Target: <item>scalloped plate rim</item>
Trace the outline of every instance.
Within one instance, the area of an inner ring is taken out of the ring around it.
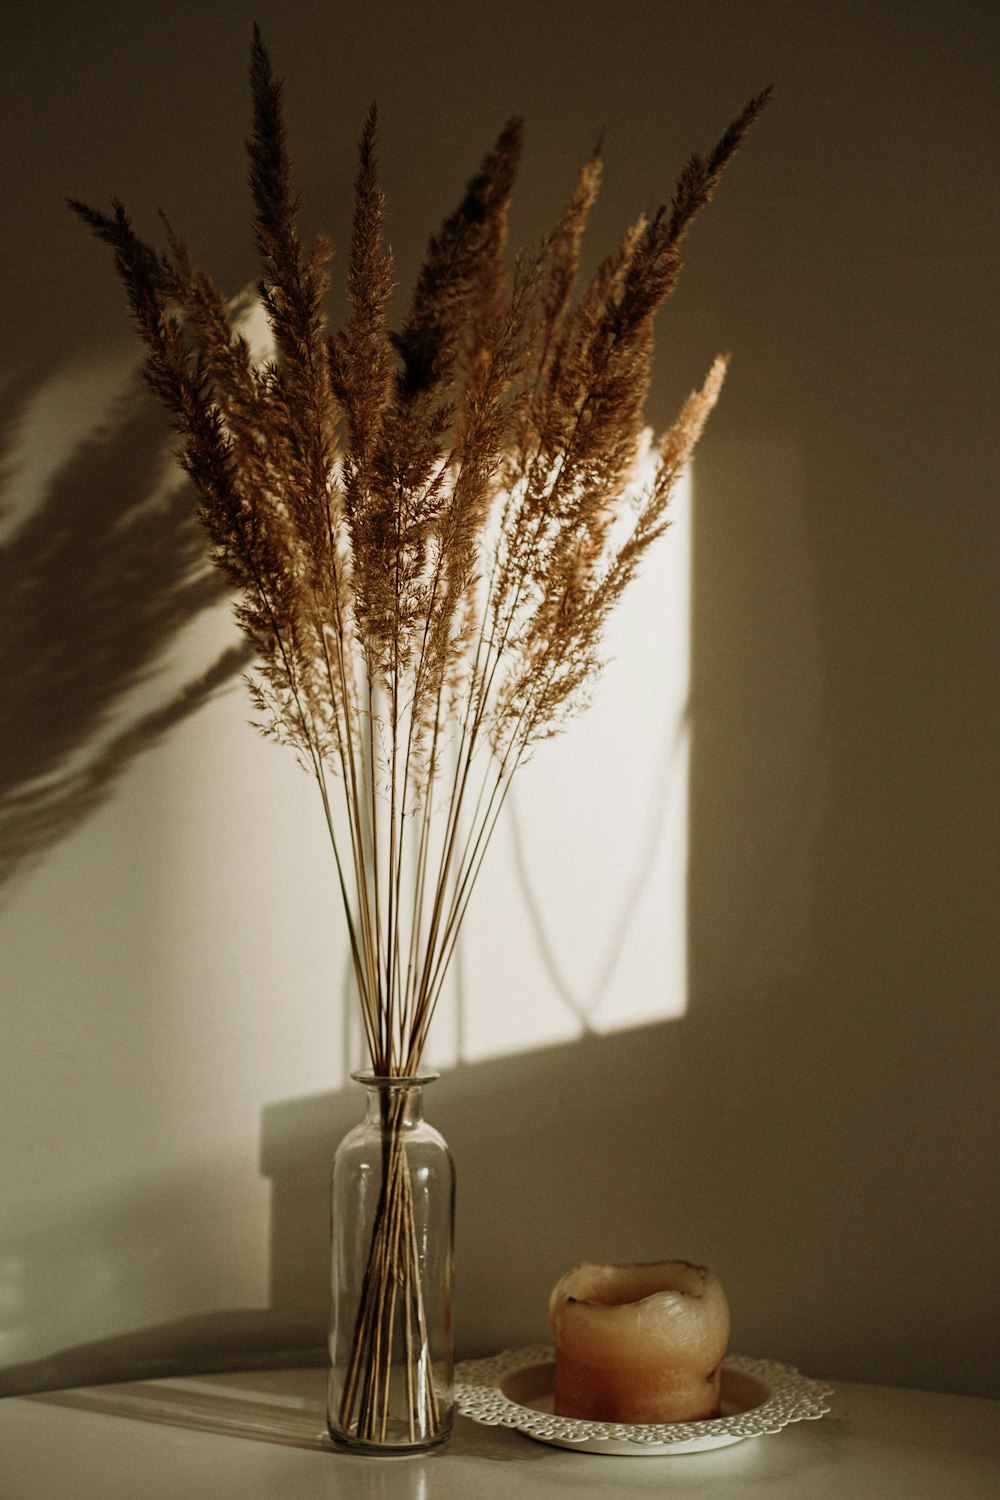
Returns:
[[[462,1361],[455,1370],[456,1409],[471,1419],[484,1424],[511,1427],[533,1440],[572,1451],[621,1456],[668,1456],[710,1451],[758,1436],[773,1435],[795,1421],[819,1419],[829,1411],[830,1386],[802,1374],[796,1368],[771,1360],[730,1354],[723,1364],[723,1371],[749,1375],[765,1385],[768,1393],[761,1402],[704,1422],[634,1427],[631,1437],[629,1424],[580,1423],[573,1419],[559,1419],[538,1405],[521,1405],[504,1392],[501,1383],[525,1370],[554,1363],[552,1346],[536,1345],[506,1350],[492,1357]],[[757,1412],[761,1425],[754,1431],[738,1431],[729,1425],[749,1412]],[[492,1393],[500,1414],[485,1414],[480,1403],[483,1392]],[[655,1438],[675,1425],[677,1429],[704,1428],[701,1433]],[[798,1409],[784,1403],[790,1393],[799,1397]],[[571,1429],[583,1425],[587,1430],[577,1436]],[[564,1422],[567,1431],[551,1430]],[[777,1409],[769,1416],[770,1405]]]

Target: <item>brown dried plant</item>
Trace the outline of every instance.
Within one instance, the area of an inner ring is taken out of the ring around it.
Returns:
[[[718,396],[727,362],[720,357],[661,441],[656,474],[636,505],[629,497],[650,376],[654,315],[678,282],[684,236],[766,101],[768,91],[752,99],[708,156],[690,158],[668,206],[632,226],[577,295],[581,241],[602,171],[598,155],[589,160],[555,228],[532,253],[505,260],[507,216],[521,149],[521,124],[508,123],[429,248],[400,332],[388,327],[394,268],[383,240],[384,204],[376,173],[374,108],[360,140],[344,329],[331,333],[325,313],[330,248],[323,238],[308,250],[300,240],[280,86],[256,28],[250,65],[254,124],[248,143],[255,235],[262,265],[259,295],[271,329],[272,356],[256,359],[227,302],[168,227],[162,252],[140,238],[119,201],[106,214],[74,200],[73,209],[111,247],[145,348],[145,377],[170,410],[216,560],[235,588],[237,616],[259,663],[249,686],[265,733],[293,747],[318,784],[333,847],[372,1066],[379,1074],[410,1075],[416,1070],[476,875],[514,773],[537,741],[560,730],[598,668],[604,622],[666,525],[670,496]]]
[[[258,658],[250,688],[263,732],[292,747],[317,782],[332,843],[372,1067],[377,1075],[415,1075],[471,892],[513,776],[536,743],[563,727],[599,667],[603,626],[652,544],[667,528],[669,499],[720,392],[727,360],[718,357],[661,442],[654,477],[636,502],[631,489],[651,368],[654,315],[677,283],[683,239],[768,97],[753,98],[707,158],[692,156],[667,207],[633,225],[578,293],[581,240],[600,183],[600,157],[588,161],[556,226],[533,252],[506,263],[507,214],[521,149],[521,123],[508,123],[429,248],[400,332],[387,323],[394,278],[376,169],[374,109],[361,136],[343,330],[329,331],[325,311],[330,250],[324,239],[308,250],[301,244],[279,84],[256,28],[251,61],[253,128],[248,144],[262,304],[270,327],[271,357],[255,358],[232,305],[193,264],[168,225],[163,252],[140,238],[119,201],[105,214],[74,200],[72,207],[113,251],[145,349],[145,377],[171,413],[215,558],[235,589],[237,617]],[[364,1442],[386,1441],[395,1360],[407,1366],[409,1440],[441,1431],[436,1382],[412,1375],[429,1350],[405,1156],[396,1103],[386,1123],[386,1166],[338,1421]]]

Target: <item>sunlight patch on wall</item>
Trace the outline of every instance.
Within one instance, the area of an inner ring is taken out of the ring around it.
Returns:
[[[202,693],[199,683],[240,644],[229,605],[196,592],[111,682],[103,657],[98,705],[79,693],[68,708],[75,738],[51,760],[56,794],[113,751],[105,798],[87,783],[88,798],[44,845],[53,849],[36,896],[63,880],[88,932],[93,928],[80,868],[98,869],[125,937],[110,945],[106,931],[72,961],[87,972],[95,993],[128,992],[145,1015],[176,1017],[158,1055],[194,1114],[200,1097],[211,1101],[218,1056],[226,1055],[230,1087],[266,1076],[269,1096],[323,1090],[363,1062],[363,1042],[339,896],[314,786],[287,755],[253,734],[237,661]],[[674,495],[670,533],[655,546],[605,635],[607,668],[594,684],[592,704],[521,769],[484,866],[431,1037],[426,1062],[439,1068],[682,1015],[686,1005],[686,910],[691,487],[685,482]],[[36,520],[45,533],[102,519],[115,572],[131,569],[126,545],[141,514],[188,515],[174,462],[150,448],[160,429],[147,430],[133,364],[109,361],[106,369],[69,369],[26,401],[8,453],[6,496],[17,493],[18,522]],[[76,661],[90,638],[131,641],[145,616],[124,612],[120,594],[105,605],[102,584],[78,641],[67,626],[58,639],[68,661]],[[38,984],[27,909],[23,973]],[[78,505],[76,462],[81,451],[92,454]],[[181,603],[191,578],[159,580]],[[140,603],[158,581],[141,572]],[[67,908],[62,891],[49,904]]]
[[[691,485],[687,476],[673,497],[671,529],[653,550],[606,634],[606,669],[594,686],[592,703],[562,736],[539,747],[533,761],[520,771],[465,920],[451,988],[437,1016],[429,1053],[435,1067],[529,1050],[591,1032],[604,1033],[684,1014],[687,994],[686,909],[690,643]]]

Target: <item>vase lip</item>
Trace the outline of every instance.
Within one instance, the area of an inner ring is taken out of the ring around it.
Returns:
[[[440,1073],[431,1071],[410,1075],[388,1075],[377,1073],[371,1070],[360,1070],[351,1072],[351,1078],[367,1087],[384,1089],[421,1087],[437,1081],[440,1077]]]

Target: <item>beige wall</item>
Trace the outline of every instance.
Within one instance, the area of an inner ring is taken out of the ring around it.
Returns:
[[[230,633],[161,451],[163,424],[128,384],[132,337],[107,261],[62,208],[63,196],[122,197],[150,233],[160,204],[228,289],[251,276],[242,160],[245,37],[256,14],[288,82],[292,134],[310,223],[344,237],[355,140],[371,96],[380,100],[384,173],[401,282],[498,125],[523,111],[530,131],[513,234],[524,243],[546,226],[598,132],[605,132],[606,187],[593,227],[596,248],[667,191],[687,151],[707,146],[747,96],[773,79],[775,101],[690,243],[687,278],[662,323],[651,418],[657,426],[723,347],[735,364],[697,465],[693,532],[686,1010],[681,1018],[579,1039],[553,1025],[548,1046],[448,1067],[431,1104],[459,1159],[459,1351],[472,1354],[543,1336],[546,1290],[574,1259],[700,1256],[717,1265],[734,1305],[734,1345],[824,1374],[997,1395],[997,735],[995,149],[998,21],[985,4],[666,4],[575,4],[300,6],[98,4],[83,21],[45,1],[9,22],[3,86],[14,141],[5,190],[0,637],[4,709],[0,812],[0,1390],[276,1356],[323,1342],[325,1177],[333,1145],[358,1112],[346,1075],[352,1044],[326,852],[308,783],[246,727]],[[465,1006],[503,1006],[507,989],[559,1011],[558,976],[537,966],[537,928],[522,905],[509,919],[506,966],[463,971]],[[537,917],[563,943],[580,914],[548,891]],[[648,713],[623,726],[623,739],[662,732],[655,674]],[[575,875],[582,835],[559,835]]]

